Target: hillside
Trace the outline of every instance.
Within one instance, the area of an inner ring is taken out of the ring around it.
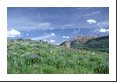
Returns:
[[[73,40],[67,41],[66,41],[60,44],[62,46],[63,46],[76,49],[83,49],[94,50],[98,51],[109,52],[109,36],[96,37],[94,36],[79,36],[75,37]]]
[[[109,72],[109,54],[105,52],[94,51],[86,50],[78,50],[70,48],[62,47],[64,46],[59,46],[51,44],[46,43],[48,42],[38,41],[33,41],[29,39],[25,40],[23,39],[20,39],[16,40],[8,40],[7,47],[7,73],[10,74],[108,74]]]
[[[100,37],[93,39],[90,40],[85,43],[86,47],[92,50],[96,50],[104,52],[108,52],[109,54],[109,36],[102,36],[104,37]]]

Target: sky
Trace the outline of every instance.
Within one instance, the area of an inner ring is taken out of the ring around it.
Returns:
[[[35,40],[39,40],[48,41],[49,43],[58,44],[59,44],[67,40],[69,40],[77,36],[94,35],[98,35],[102,36],[110,34],[109,33],[109,8],[107,7],[8,7],[7,10],[7,37],[10,38],[22,38]]]

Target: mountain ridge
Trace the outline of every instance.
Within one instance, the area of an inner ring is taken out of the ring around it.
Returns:
[[[63,46],[68,48],[81,49],[90,49],[94,50],[94,49],[98,50],[99,48],[99,50],[103,49],[107,51],[108,53],[109,51],[109,36],[78,36],[73,39],[68,41],[66,41],[60,44],[60,46]]]

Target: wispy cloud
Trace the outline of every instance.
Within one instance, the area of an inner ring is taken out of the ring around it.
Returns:
[[[34,40],[43,40],[52,39],[56,37],[54,33],[50,33],[52,34],[47,34],[40,37],[34,37],[30,39]]]
[[[73,27],[77,24],[66,24],[62,26],[69,27]]]
[[[27,31],[38,30],[47,30],[60,29],[73,28],[90,27],[92,26],[88,26],[88,24],[84,21],[88,18],[93,18],[97,20],[96,21],[104,20],[103,19],[103,17],[108,15],[108,12],[100,15],[103,11],[102,11],[104,8],[104,12],[108,10],[107,8],[84,7],[80,7],[66,8],[63,7],[59,8],[53,8],[55,7],[51,8],[45,7],[46,8],[40,7],[42,8],[38,7],[40,8],[8,8],[8,28],[13,28],[20,31],[25,31],[29,30]],[[89,21],[90,24],[96,23],[93,21]],[[98,17],[101,19],[97,19]],[[89,17],[84,17],[87,16]],[[83,16],[84,15],[86,16]],[[97,16],[94,16],[95,15]]]
[[[38,26],[50,26],[51,24],[46,22],[44,23],[39,23]]]
[[[103,21],[101,21],[98,23],[97,24],[98,27],[100,28],[104,28],[109,26],[109,21],[107,20]]]
[[[37,28],[38,29],[44,30],[52,28],[51,27],[51,23],[45,22],[44,23],[40,23],[36,25],[38,26],[35,25]]]
[[[94,24],[98,22],[94,19],[89,19],[86,21],[90,24]]]
[[[29,21],[31,22],[21,23],[21,26],[20,23],[17,25],[17,30],[23,31],[30,30],[28,31],[35,30],[51,30],[52,28],[51,23],[45,22],[39,22],[41,23],[35,22],[33,22]]]
[[[14,29],[9,30],[11,31],[7,31],[7,37],[20,37],[21,36],[21,32],[18,31]]]
[[[80,10],[88,10],[93,8],[90,7],[80,7],[76,9]]]
[[[55,41],[56,37],[57,36],[53,33],[49,34],[47,34],[43,36],[39,37],[35,37],[30,39],[33,40],[41,40],[46,41],[50,43],[56,43],[56,39]]]
[[[80,31],[80,27],[78,30],[74,30],[72,34],[78,34]]]
[[[100,11],[94,11],[96,12],[88,13],[87,13],[82,16],[92,16],[100,14]]]

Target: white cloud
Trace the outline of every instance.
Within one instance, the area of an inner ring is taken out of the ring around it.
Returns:
[[[109,32],[109,29],[106,29],[102,28],[98,31],[101,32]]]
[[[66,36],[66,38],[69,38],[69,36]]]
[[[53,43],[56,41],[51,39],[50,42]]]
[[[70,37],[68,36],[64,36],[62,37],[68,39]]]
[[[89,19],[86,21],[90,24],[94,24],[98,22],[94,19]]]
[[[50,34],[53,36],[55,36],[55,34],[53,33]]]
[[[66,36],[63,36],[64,39]]]
[[[20,37],[21,36],[21,32],[18,31],[14,29],[9,30],[11,31],[7,31],[7,37]]]

